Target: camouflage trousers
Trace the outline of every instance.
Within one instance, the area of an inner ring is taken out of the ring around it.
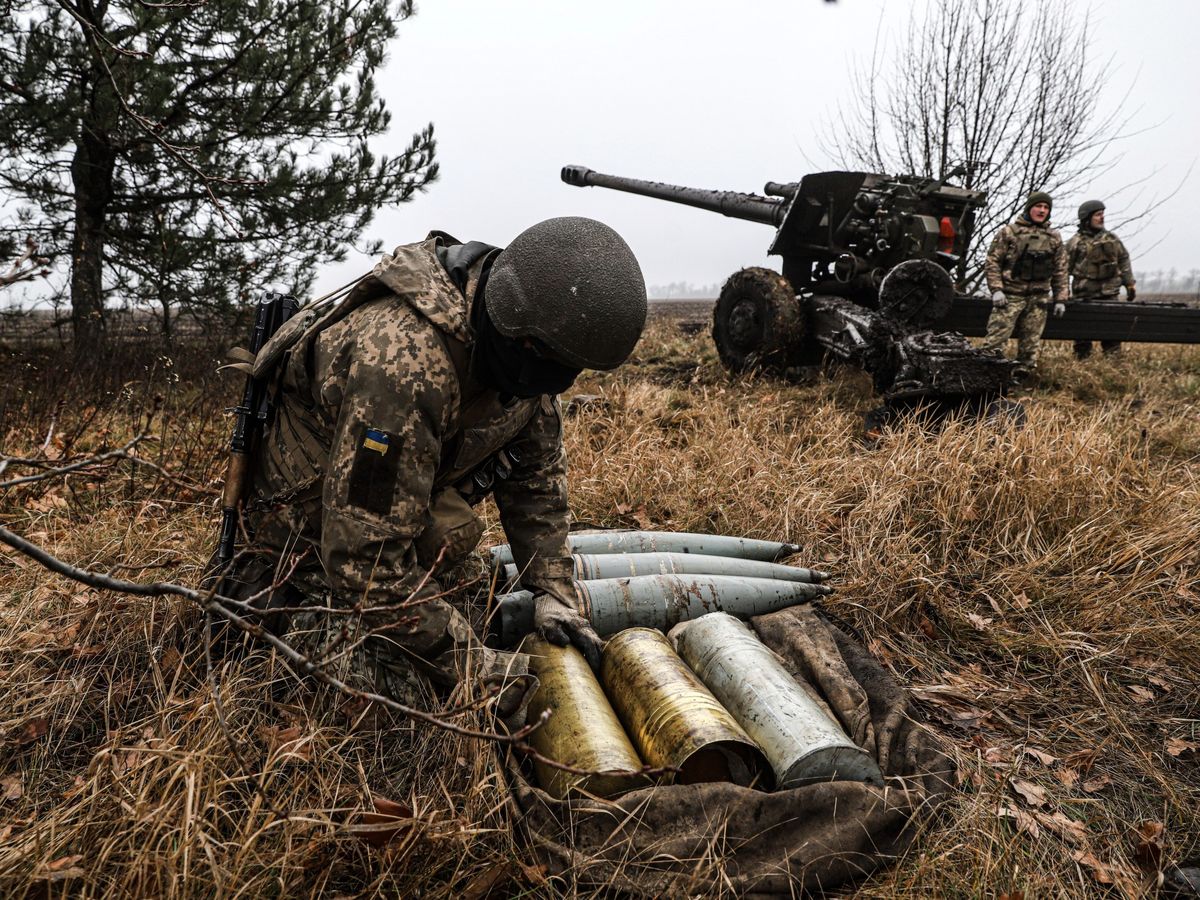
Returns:
[[[274,566],[265,558],[256,558],[242,565],[236,576],[226,576],[221,592],[235,599],[248,600],[264,611],[263,624],[315,666],[356,690],[379,693],[407,705],[419,705],[433,689],[443,693],[464,683],[479,684],[499,690],[527,675],[529,662],[524,654],[499,652],[484,646],[461,611],[445,599],[435,598],[364,609],[343,604],[327,590],[302,588],[287,584],[271,589]]]
[[[1040,351],[1041,336],[1045,327],[1047,316],[1045,305],[1050,302],[1049,294],[1036,294],[1025,296],[1009,296],[1007,306],[993,309],[989,317],[986,336],[981,349],[1002,351],[1010,337],[1015,335],[1018,340],[1017,362],[1029,368],[1035,368]]]

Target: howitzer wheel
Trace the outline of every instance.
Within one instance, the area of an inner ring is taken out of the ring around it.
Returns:
[[[790,283],[780,274],[770,269],[750,266],[735,273],[725,282],[715,307],[712,333],[722,364],[731,371],[740,372],[757,368],[779,370],[803,364],[806,325],[803,308]]]

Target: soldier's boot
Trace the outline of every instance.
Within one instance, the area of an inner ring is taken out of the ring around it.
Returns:
[[[1122,356],[1122,344],[1118,341],[1102,341],[1100,346],[1105,357],[1116,358]]]
[[[1074,342],[1074,355],[1077,360],[1082,360],[1087,359],[1091,355],[1093,347],[1091,341],[1078,340]]]

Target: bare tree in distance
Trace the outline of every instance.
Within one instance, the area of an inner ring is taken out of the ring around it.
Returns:
[[[1121,162],[1118,143],[1130,134],[1130,116],[1126,111],[1127,94],[1109,102],[1110,64],[1095,57],[1090,16],[1071,0],[931,0],[923,16],[914,16],[895,46],[877,41],[868,70],[858,72],[853,102],[829,121],[821,140],[824,150],[846,167],[915,174],[952,181],[964,187],[988,192],[989,204],[978,213],[972,244],[954,273],[960,290],[971,292],[980,285],[985,252],[998,228],[1021,211],[1024,199],[1032,190],[1046,190],[1056,198],[1058,222],[1073,222],[1073,201]],[[1125,222],[1143,221],[1159,200],[1152,199]],[[1139,190],[1144,177],[1108,194]]]

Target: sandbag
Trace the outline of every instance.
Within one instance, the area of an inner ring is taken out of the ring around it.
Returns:
[[[721,892],[753,897],[794,896],[797,890],[829,890],[886,866],[907,848],[917,830],[916,818],[929,816],[955,783],[954,764],[932,735],[913,720],[904,688],[855,640],[809,605],[802,605],[752,619],[756,633],[794,675],[812,684],[854,740],[874,755],[886,777],[884,788],[843,780],[770,793],[723,783],[661,786],[633,791],[612,802],[579,797],[558,802],[532,783],[531,768],[509,753],[504,770],[521,816],[521,829],[533,855],[554,874],[579,887],[605,886],[635,896],[674,896]]]

